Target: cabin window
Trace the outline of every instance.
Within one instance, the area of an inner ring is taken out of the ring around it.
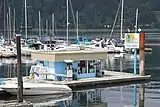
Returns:
[[[72,63],[67,63],[66,71],[67,73],[67,77],[72,77],[73,74]]]
[[[88,73],[95,73],[95,69],[97,69],[95,67],[95,63],[94,65],[95,61],[91,60],[92,61],[88,61]]]
[[[78,65],[80,69],[79,73],[83,74],[86,73],[95,73],[96,68],[94,64],[96,62],[92,60],[88,61],[80,61],[80,63]]]
[[[87,73],[87,63],[86,62],[88,61],[80,61],[80,72],[81,74],[86,73]]]

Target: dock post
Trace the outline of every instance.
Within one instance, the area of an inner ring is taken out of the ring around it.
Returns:
[[[140,84],[139,89],[139,107],[144,107],[144,98],[145,88],[145,84]]]
[[[145,51],[144,53],[145,49],[144,51],[145,47],[144,44],[145,44],[144,40],[145,42],[145,35],[142,31],[140,34],[140,39],[139,52],[139,57],[140,55],[139,60],[139,73],[142,77],[143,76],[145,75],[144,70],[144,55]]]
[[[145,56],[144,52],[145,54],[145,34],[146,33],[142,32],[140,34],[140,40],[139,53],[140,57],[139,60],[139,75],[144,76],[145,75],[144,66],[144,60],[145,62],[144,58],[145,60],[144,54]],[[139,91],[139,107],[144,107],[144,98],[145,88],[145,84],[140,84]]]
[[[138,74],[137,73],[137,49],[134,49],[134,75]],[[137,87],[135,83],[134,88],[134,98],[133,98],[134,100],[133,103],[135,107],[137,104]]]
[[[21,35],[20,34],[16,34],[16,41],[17,55],[17,75],[18,81],[17,96],[17,101],[19,102],[23,102],[23,82],[22,78],[21,63]]]

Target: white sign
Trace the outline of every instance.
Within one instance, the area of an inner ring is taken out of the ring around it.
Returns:
[[[133,48],[131,49],[139,48],[139,35],[140,37],[139,33],[126,33],[125,36],[125,48],[130,48],[128,49]]]

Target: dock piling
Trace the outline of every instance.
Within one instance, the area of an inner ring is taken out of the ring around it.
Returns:
[[[140,35],[140,40],[139,55],[140,55],[139,62],[139,75],[141,76],[145,76],[144,65],[144,60],[145,56],[144,58],[145,48],[145,41],[144,43],[145,39],[145,33],[141,32]],[[145,84],[141,84],[140,86],[139,93],[139,107],[144,107],[144,98],[145,88]]]
[[[140,34],[140,40],[139,53],[140,58],[139,59],[139,73],[142,77],[143,76],[145,75],[144,70],[144,53],[145,49],[144,51],[145,47],[145,44],[144,46],[145,42],[144,43],[145,39],[145,35],[142,31]]]
[[[19,102],[23,102],[23,82],[22,78],[21,65],[21,35],[20,34],[16,34],[16,41],[17,55],[17,76],[18,82],[17,97],[17,101]]]

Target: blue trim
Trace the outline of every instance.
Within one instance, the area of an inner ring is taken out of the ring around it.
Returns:
[[[85,73],[81,74],[77,74],[77,78],[79,79],[80,78],[91,78],[96,77],[96,73]]]
[[[54,62],[55,72],[57,74],[66,74],[66,68],[65,70],[66,66],[66,63],[64,62]],[[64,77],[59,76],[55,78],[57,79],[55,80],[64,80],[66,78]]]
[[[136,106],[137,104],[137,88],[135,84],[134,87],[134,92],[133,105]]]
[[[138,50],[134,49],[134,75],[138,74],[137,73],[137,51]],[[134,92],[133,105],[136,106],[137,104],[137,89],[135,84],[134,87]]]
[[[138,50],[134,49],[134,73],[136,76],[137,73],[137,69],[136,71],[137,67],[137,51]]]

